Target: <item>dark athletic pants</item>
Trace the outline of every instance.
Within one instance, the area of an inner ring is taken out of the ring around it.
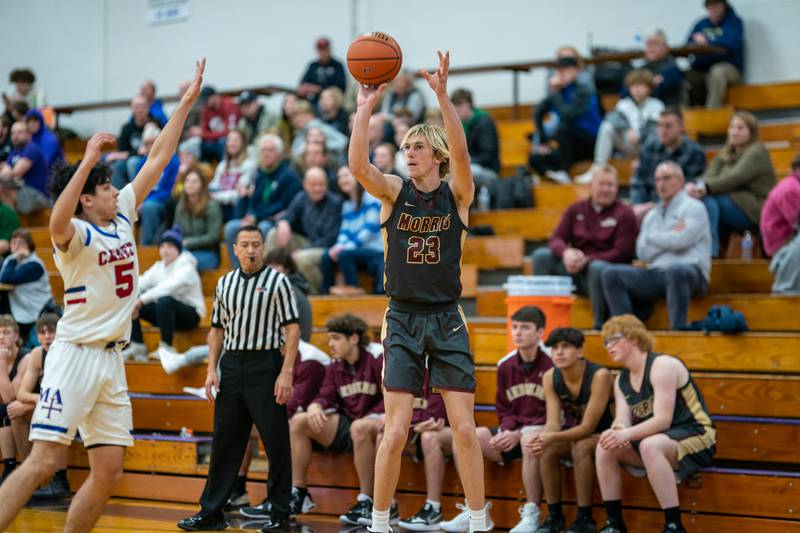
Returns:
[[[179,301],[171,296],[164,296],[153,302],[143,305],[140,311],[140,318],[144,319],[160,328],[161,340],[168,345],[172,345],[175,330],[182,331],[194,329],[198,326],[200,320],[195,308]],[[131,340],[135,342],[143,342],[143,335],[139,319],[133,321]]]
[[[219,391],[214,406],[214,429],[211,458],[208,477],[203,494],[200,500],[201,512],[205,517],[221,514],[233,487],[249,437],[251,426],[255,424],[264,445],[269,463],[267,493],[277,519],[282,515],[288,517],[291,494],[291,454],[288,417],[286,407],[275,402],[274,385],[280,371],[283,360],[278,350],[263,351],[232,351],[223,353],[218,367]]]

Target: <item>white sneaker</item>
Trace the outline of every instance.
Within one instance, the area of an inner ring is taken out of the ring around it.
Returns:
[[[455,517],[448,521],[439,522],[439,527],[446,532],[459,533],[463,532],[464,533],[470,532],[470,519],[468,506],[459,503],[455,505],[461,512]],[[487,502],[485,507],[486,513],[486,528],[482,531],[489,531],[493,529],[494,524],[489,514],[492,504],[491,502]]]
[[[148,351],[146,346],[144,343],[132,342],[121,352],[121,354],[125,360],[134,360],[140,362],[147,362]]]
[[[519,513],[521,517],[520,522],[508,533],[534,533],[539,529],[540,513],[540,509],[535,503],[526,503],[524,506],[519,508]]]
[[[592,165],[586,172],[575,177],[575,183],[580,184],[587,184],[591,183],[594,174],[598,167]]]
[[[186,366],[184,355],[176,353],[171,347],[164,345],[159,347],[158,352],[161,364],[166,374],[170,375],[176,372],[182,367]]]
[[[561,170],[555,171],[549,170],[545,172],[545,176],[551,180],[561,184],[572,184],[573,182],[571,176],[565,171]]]

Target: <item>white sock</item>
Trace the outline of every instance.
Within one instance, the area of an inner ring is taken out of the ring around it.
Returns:
[[[435,511],[440,511],[441,507],[441,503],[438,501],[426,500],[426,503],[431,505]]]
[[[372,516],[372,525],[369,531],[374,532],[389,533],[391,530],[389,526],[390,510],[379,511],[373,507]]]
[[[359,493],[357,497],[357,501],[359,502],[364,501],[372,501],[372,497],[368,495],[363,493]]]
[[[483,531],[487,531],[486,522],[486,509],[475,510],[471,508],[468,508],[470,522],[469,529],[470,533],[474,532]]]

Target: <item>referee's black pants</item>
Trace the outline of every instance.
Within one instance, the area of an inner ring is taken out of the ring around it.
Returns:
[[[218,369],[219,389],[214,408],[214,429],[211,458],[207,481],[200,501],[202,514],[208,516],[221,514],[234,485],[247,443],[252,425],[256,426],[265,448],[269,463],[267,493],[277,519],[282,515],[288,517],[291,494],[291,455],[289,426],[286,406],[275,403],[274,386],[283,362],[281,354],[277,350],[257,351],[225,352],[221,358]]]

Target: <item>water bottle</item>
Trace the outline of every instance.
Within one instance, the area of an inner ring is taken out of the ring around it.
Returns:
[[[745,231],[741,241],[741,258],[744,260],[751,260],[753,257],[753,238],[751,232]]]
[[[487,186],[481,186],[478,196],[478,211],[483,212],[489,211],[490,207],[490,194]]]

